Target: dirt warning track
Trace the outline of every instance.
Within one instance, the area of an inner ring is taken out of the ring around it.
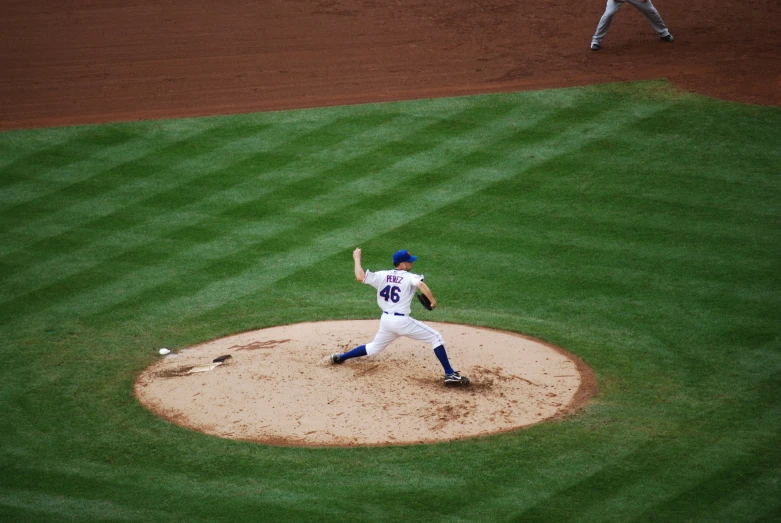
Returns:
[[[599,83],[665,78],[685,89],[717,98],[781,106],[781,3],[776,0],[725,2],[721,0],[656,1],[676,40],[673,44],[661,43],[642,16],[628,7],[619,12],[600,52],[591,52],[588,45],[604,6],[604,0],[567,4],[552,1],[510,2],[503,0],[434,2],[354,0],[317,0],[246,2],[234,0],[200,2],[132,0],[120,3],[83,0],[55,3],[38,0],[10,0],[4,3],[0,26],[0,129],[249,112],[571,86]]]

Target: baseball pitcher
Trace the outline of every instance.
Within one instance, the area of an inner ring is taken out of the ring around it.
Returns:
[[[445,375],[444,380],[445,385],[469,385],[469,379],[461,375],[451,367],[440,333],[410,316],[411,310],[411,303],[418,290],[422,293],[421,303],[431,309],[435,308],[437,303],[429,287],[423,281],[423,276],[410,272],[417,258],[404,249],[393,254],[394,269],[375,272],[363,269],[361,261],[361,249],[357,248],[353,253],[355,278],[358,282],[370,285],[377,290],[377,302],[382,312],[379,329],[372,342],[355,348],[345,353],[334,353],[331,357],[331,363],[340,364],[352,358],[377,354],[400,336],[404,336],[420,341],[430,343],[433,350],[443,367]]]

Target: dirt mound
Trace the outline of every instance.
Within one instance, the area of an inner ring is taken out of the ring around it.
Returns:
[[[195,430],[222,437],[280,445],[339,446],[423,443],[465,438],[513,430],[565,415],[581,405],[595,392],[595,379],[590,369],[576,357],[556,347],[512,333],[463,325],[429,323],[443,334],[452,364],[473,381],[471,387],[444,387],[442,370],[429,345],[401,338],[377,356],[350,360],[342,365],[331,365],[327,356],[370,341],[379,325],[377,319],[296,324],[249,332],[208,342],[167,356],[146,370],[136,382],[135,393],[143,405],[167,420]],[[212,360],[229,354],[231,358],[214,367]]]

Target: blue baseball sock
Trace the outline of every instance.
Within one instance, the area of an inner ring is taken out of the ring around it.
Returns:
[[[446,374],[452,374],[455,372],[451,366],[448,359],[446,351],[444,345],[440,345],[434,349],[434,352],[443,367]]]
[[[366,356],[367,354],[366,348],[365,344],[355,348],[347,352],[340,355],[340,360],[345,360],[357,357]]]

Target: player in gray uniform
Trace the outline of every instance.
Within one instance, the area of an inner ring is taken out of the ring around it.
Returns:
[[[672,42],[674,39],[651,0],[607,0],[607,4],[606,9],[600,20],[595,33],[592,38],[591,45],[591,49],[595,51],[600,49],[602,39],[605,37],[611,25],[613,17],[624,2],[628,2],[645,15],[655,32],[665,41]]]
[[[411,302],[418,290],[428,298],[433,309],[437,305],[430,288],[423,282],[423,276],[410,272],[417,257],[405,250],[397,251],[393,256],[394,269],[375,272],[362,269],[361,258],[361,249],[357,248],[353,253],[354,263],[354,273],[358,282],[370,285],[377,289],[377,302],[383,313],[380,319],[380,327],[372,342],[355,348],[345,353],[333,353],[330,359],[332,363],[339,364],[354,357],[369,356],[379,353],[400,336],[404,336],[420,341],[430,343],[445,372],[444,385],[469,385],[469,379],[453,369],[450,365],[440,333],[425,324],[410,317]]]

